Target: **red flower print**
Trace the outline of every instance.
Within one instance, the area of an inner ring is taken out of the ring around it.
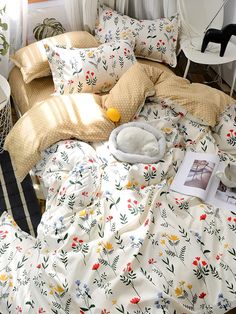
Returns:
[[[136,206],[138,202],[137,201],[137,200],[134,200],[133,202]]]
[[[200,299],[204,299],[206,295],[205,291],[204,293],[203,291],[199,296]]]
[[[128,199],[129,204],[131,201],[131,199]]]
[[[87,71],[86,74],[90,74],[90,71]]]
[[[127,263],[127,268],[125,269],[129,272],[133,271],[132,270],[132,265],[129,261],[129,263]]]
[[[233,219],[230,217],[228,217],[227,220],[230,221]]]
[[[151,257],[148,261],[149,264],[153,264],[157,262],[152,258]]]
[[[73,237],[73,241],[78,241],[78,237]]]
[[[206,261],[202,261],[202,265],[205,266],[207,265],[207,262]]]
[[[113,216],[109,216],[105,219],[108,221],[111,221],[113,218]]]
[[[196,257],[194,258],[198,261],[200,261],[200,257]]]
[[[144,224],[144,226],[147,226],[149,222],[149,219],[147,219]]]
[[[74,241],[71,246],[73,247],[71,248],[76,247],[76,243]]]
[[[133,207],[129,204],[128,203],[128,208],[132,208]]]
[[[86,80],[90,79],[89,78],[88,74],[87,76],[86,74]]]
[[[130,303],[134,304],[138,304],[140,302],[140,298],[139,297],[135,297],[131,299],[130,302]]]
[[[230,137],[231,136],[229,132],[227,135],[227,137]]]
[[[81,239],[77,242],[81,243],[85,242]]]
[[[156,170],[156,167],[153,166],[152,169],[153,171]]]
[[[217,253],[216,258],[217,261],[218,259],[219,261],[220,257]]]
[[[192,264],[195,266],[199,265],[198,264],[198,263],[195,259]]]
[[[94,72],[91,72],[91,76],[94,76]]]
[[[236,222],[236,218],[232,219],[235,221],[233,222]]]
[[[39,270],[41,268],[41,264],[39,264],[36,266]]]
[[[99,263],[95,263],[92,267],[92,270],[97,270],[100,266],[100,264]]]
[[[232,129],[230,130],[231,134],[234,130]]]
[[[110,311],[108,311],[105,309],[104,308],[101,312],[101,314],[110,314]]]
[[[38,310],[38,314],[46,313],[41,306]]]
[[[207,216],[208,215],[204,214],[200,216],[200,220],[205,220]]]
[[[144,169],[147,170],[148,170],[148,166],[145,166]]]

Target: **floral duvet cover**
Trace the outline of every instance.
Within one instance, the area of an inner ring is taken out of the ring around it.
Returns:
[[[203,202],[199,199],[174,192],[168,189],[183,159],[186,149],[201,152],[219,153],[221,160],[235,162],[236,130],[236,107],[232,106],[223,114],[215,128],[211,129],[194,120],[183,110],[164,100],[157,103],[146,103],[136,121],[145,121],[162,130],[166,134],[167,148],[165,157],[156,164],[137,164],[133,165],[119,162],[111,156],[107,142],[92,145],[76,140],[61,141],[46,150],[43,154],[41,162],[34,168],[48,190],[46,210],[38,227],[38,234],[36,239],[21,231],[11,217],[4,213],[0,219],[0,313],[89,313],[94,314],[123,313],[127,314],[156,313],[224,313],[236,306],[236,214],[225,208],[217,208]]]

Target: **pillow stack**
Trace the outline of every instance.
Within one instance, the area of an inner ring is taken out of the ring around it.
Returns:
[[[174,16],[170,19],[166,18],[151,20],[137,20],[125,15],[120,14],[104,5],[101,5],[99,11],[99,16],[95,31],[95,36],[99,42],[104,43],[116,40],[125,39],[129,39],[130,41],[135,43],[134,48],[134,52],[136,57],[144,58],[155,61],[166,63],[173,67],[175,67],[177,63],[176,54],[176,49],[178,33],[178,15]]]

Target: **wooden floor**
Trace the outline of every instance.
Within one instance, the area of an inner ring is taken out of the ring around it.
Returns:
[[[205,83],[211,87],[213,87],[223,91],[227,94],[228,94],[229,96],[231,87],[223,81],[221,85],[220,80],[215,81],[217,75],[216,74],[211,68],[205,65],[198,64],[191,62],[187,78],[188,79],[192,82],[197,83]],[[178,63],[177,68],[173,69],[176,74],[180,76],[183,76],[187,61],[187,60],[183,53],[179,53],[181,54],[178,57]],[[236,93],[235,90],[232,97],[236,100]]]

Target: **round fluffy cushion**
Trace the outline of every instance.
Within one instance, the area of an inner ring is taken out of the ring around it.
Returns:
[[[115,158],[121,161],[131,163],[154,163],[161,159],[164,155],[166,146],[166,143],[164,135],[161,131],[146,123],[138,122],[132,122],[123,124],[112,131],[109,138],[109,147],[111,152]]]

